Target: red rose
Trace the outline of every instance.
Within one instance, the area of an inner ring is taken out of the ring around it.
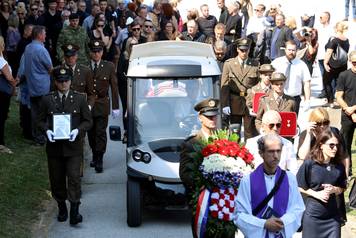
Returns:
[[[239,151],[235,148],[231,146],[227,147],[229,155],[229,156],[233,157],[237,156],[238,152]]]
[[[254,159],[252,154],[249,153],[245,156],[245,158],[246,156],[245,161],[247,164],[251,164]]]
[[[210,213],[213,218],[217,218],[218,216],[218,211],[211,211],[211,213]]]
[[[224,142],[221,140],[217,140],[213,143],[218,147],[224,147]]]
[[[218,149],[218,153],[222,155],[227,156],[229,155],[229,151],[227,147],[222,147]]]

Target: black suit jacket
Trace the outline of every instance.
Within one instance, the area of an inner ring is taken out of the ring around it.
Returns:
[[[293,39],[293,36],[292,31],[289,27],[285,26],[283,26],[280,31],[275,44],[276,46],[276,51],[277,53],[275,58],[280,57],[285,55],[285,42],[286,42]],[[272,34],[272,39],[273,41],[273,37],[276,30],[276,28],[274,28]],[[271,43],[272,45],[272,42]]]

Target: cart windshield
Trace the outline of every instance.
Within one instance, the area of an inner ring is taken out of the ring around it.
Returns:
[[[134,138],[135,144],[139,144],[161,139],[174,138],[180,137],[185,138],[195,131],[200,130],[200,124],[197,118],[197,114],[194,110],[194,105],[204,99],[213,97],[213,79],[210,77],[203,78],[161,79],[136,79],[135,84],[134,97],[136,101],[134,108],[135,127]]]

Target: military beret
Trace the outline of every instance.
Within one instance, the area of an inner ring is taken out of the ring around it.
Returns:
[[[264,64],[259,67],[259,71],[260,73],[271,72],[271,73],[275,71],[275,68],[270,64]]]
[[[286,81],[286,78],[284,74],[279,72],[273,72],[270,80],[271,82],[278,81]]]
[[[240,49],[249,49],[251,44],[251,40],[247,38],[241,38],[237,40],[237,47]]]
[[[80,48],[80,47],[74,44],[64,44],[66,45],[62,45],[61,48],[63,50],[64,54],[64,56],[71,57],[69,56],[74,56]]]
[[[349,60],[352,62],[356,62],[356,50],[352,51],[351,51],[349,55]]]
[[[62,66],[57,66],[59,67],[54,68],[52,72],[52,74],[55,80],[58,81],[65,81],[72,80],[72,74],[71,70]]]
[[[104,42],[99,40],[92,40],[89,44],[90,51],[94,52],[98,52],[103,50],[104,46]]]
[[[206,116],[213,116],[218,115],[219,111],[218,107],[219,101],[218,99],[209,98],[201,101],[195,105],[194,109],[196,109],[194,110],[200,113],[198,114],[202,114]]]
[[[69,17],[69,20],[78,19],[79,19],[79,15],[76,13],[71,13]]]

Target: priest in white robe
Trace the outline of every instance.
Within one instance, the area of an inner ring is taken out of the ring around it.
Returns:
[[[305,207],[300,193],[298,189],[298,185],[295,176],[288,171],[284,171],[278,167],[281,155],[283,145],[279,136],[275,134],[268,134],[258,139],[258,146],[259,152],[263,160],[263,164],[259,165],[254,172],[244,177],[241,181],[235,203],[236,204],[235,217],[234,221],[238,228],[246,237],[259,238],[291,238],[300,226],[302,217]],[[266,200],[267,195],[271,192],[275,185],[277,187],[276,191],[273,195],[270,200]]]

